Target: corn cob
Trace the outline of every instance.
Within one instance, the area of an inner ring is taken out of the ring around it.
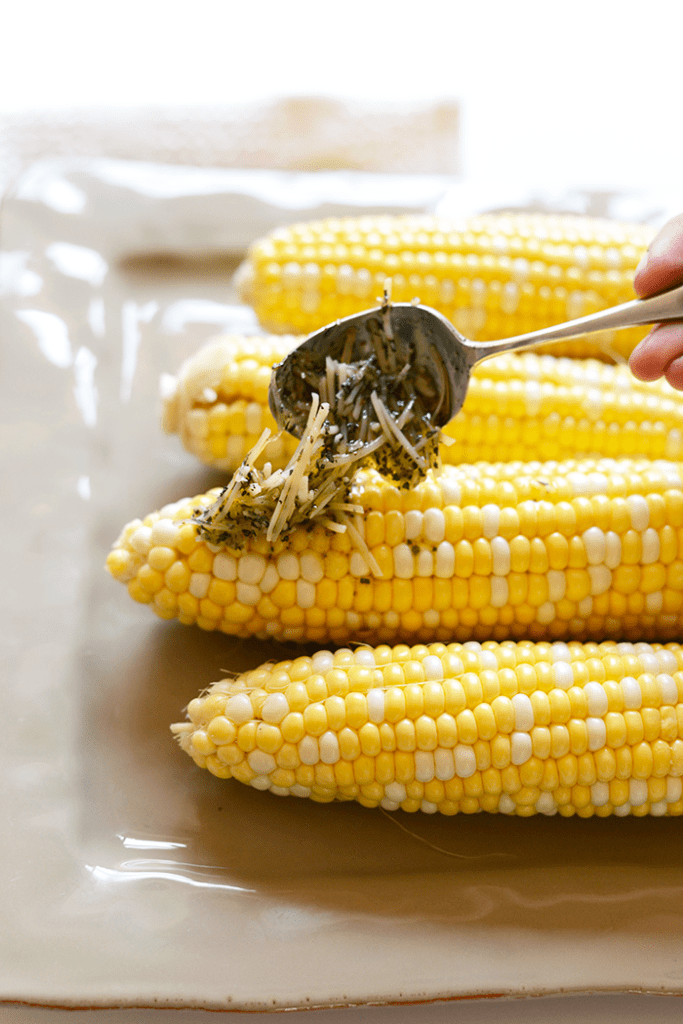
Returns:
[[[636,455],[677,460],[683,453],[683,396],[663,381],[645,384],[635,379],[627,368],[611,366],[592,360],[571,360],[529,353],[498,356],[474,368],[464,406],[443,432],[458,443],[442,446],[441,459],[446,463],[540,459],[546,462],[581,455]],[[223,337],[210,343],[185,362],[176,376],[163,378],[163,429],[179,434],[185,448],[205,463],[234,473],[265,429],[278,431],[267,402],[271,367],[291,350],[301,338],[270,336],[262,338]],[[270,462],[274,470],[285,466],[297,445],[294,437],[284,434],[270,441],[258,463]]]
[[[182,747],[199,765],[221,778],[232,778],[278,795],[308,797],[316,801],[355,800],[367,807],[446,814],[488,812],[518,815],[609,816],[683,814],[683,649],[677,645],[489,642],[347,649],[323,651],[255,669],[234,679],[217,682],[188,706],[188,722],[171,726]]]
[[[233,472],[253,448],[266,426],[277,434],[277,427],[268,407],[268,392],[273,364],[281,361],[302,339],[289,336],[227,336],[214,339],[185,361],[176,376],[165,374],[161,378],[162,427],[168,434],[178,434],[185,448],[206,464]],[[298,442],[291,436],[284,434],[273,438],[265,448],[261,462],[268,461],[276,468],[286,465]]]
[[[480,341],[507,337],[559,323],[634,298],[632,283],[635,269],[655,232],[649,227],[577,216],[520,213],[486,214],[460,220],[429,216],[334,218],[280,228],[253,245],[236,279],[243,299],[252,305],[265,329],[278,333],[309,333],[335,320],[374,305],[388,277],[392,283],[392,299],[397,302],[418,300],[441,311],[466,336]],[[606,344],[626,357],[646,332],[644,328],[633,328],[578,342],[552,346],[553,352],[575,356],[600,356]]]
[[[318,642],[419,640],[588,639],[674,640],[683,627],[683,463],[627,458],[445,466],[413,488],[396,487],[374,470],[359,470],[349,500],[362,510],[335,531],[317,522],[298,527],[287,540],[267,541],[264,531],[246,537],[239,550],[206,543],[192,513],[217,501],[219,490],[181,501],[126,526],[106,561],[110,574],[128,586],[129,595],[163,617],[234,635]]]

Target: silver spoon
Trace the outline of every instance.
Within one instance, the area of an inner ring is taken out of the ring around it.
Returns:
[[[394,347],[399,365],[411,364],[410,376],[420,392],[424,406],[426,401],[432,424],[441,428],[455,416],[465,400],[471,370],[478,362],[500,353],[603,331],[671,320],[683,320],[683,285],[644,299],[638,299],[551,327],[501,340],[475,342],[463,336],[442,314],[431,308],[415,303],[389,303],[339,320],[313,333],[274,369],[269,391],[269,406],[279,427],[300,437],[306,422],[305,411],[310,404],[311,385],[302,383],[302,367],[311,370],[311,376],[325,373],[326,356],[347,364],[365,358],[380,344]]]

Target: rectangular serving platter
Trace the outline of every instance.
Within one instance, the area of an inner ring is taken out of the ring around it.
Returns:
[[[176,168],[103,160],[41,164],[29,169],[4,199],[0,219],[0,452],[3,476],[2,595],[3,718],[0,865],[0,1000],[59,1006],[155,1006],[258,1010],[606,991],[683,992],[683,822],[663,819],[585,820],[390,815],[349,804],[323,806],[259,793],[199,771],[179,752],[168,731],[193,696],[225,671],[238,671],[291,653],[284,645],[237,641],[156,619],[127,598],[102,570],[106,554],[124,522],[223,480],[199,466],[159,427],[158,381],[210,336],[229,330],[259,331],[252,314],[237,302],[230,275],[252,239],[280,223],[332,213],[490,209],[529,205],[582,212],[592,200],[574,191],[548,197],[523,185],[499,189],[439,179],[353,174],[299,174]],[[611,197],[611,213],[663,221],[667,204],[642,196]]]

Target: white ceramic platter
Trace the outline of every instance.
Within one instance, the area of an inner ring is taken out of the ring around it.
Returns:
[[[262,794],[198,771],[176,747],[167,729],[191,698],[224,670],[251,667],[284,649],[231,640],[155,619],[114,585],[101,568],[110,545],[126,521],[221,479],[196,465],[158,426],[157,381],[210,335],[227,327],[254,326],[250,312],[236,305],[229,280],[235,261],[252,238],[280,222],[332,210],[428,209],[454,202],[466,210],[525,202],[520,192],[489,194],[436,179],[191,170],[102,161],[91,164],[50,164],[32,168],[4,200],[1,225],[0,454],[2,458],[2,694],[0,886],[0,1000],[57,1006],[163,1006],[250,1010],[612,990],[683,992],[683,821],[662,819],[590,820],[389,816],[354,805],[322,806]],[[641,212],[662,219],[665,209],[643,199]],[[568,195],[565,209],[584,201]]]

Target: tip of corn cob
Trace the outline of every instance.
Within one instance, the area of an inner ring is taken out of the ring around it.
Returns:
[[[161,425],[164,432],[168,434],[177,434],[181,421],[181,412],[180,408],[178,378],[165,372],[160,378],[159,385],[159,397],[161,405]]]
[[[252,305],[255,297],[254,292],[254,270],[249,260],[244,260],[238,267],[233,277],[233,283],[240,301],[248,305]]]

